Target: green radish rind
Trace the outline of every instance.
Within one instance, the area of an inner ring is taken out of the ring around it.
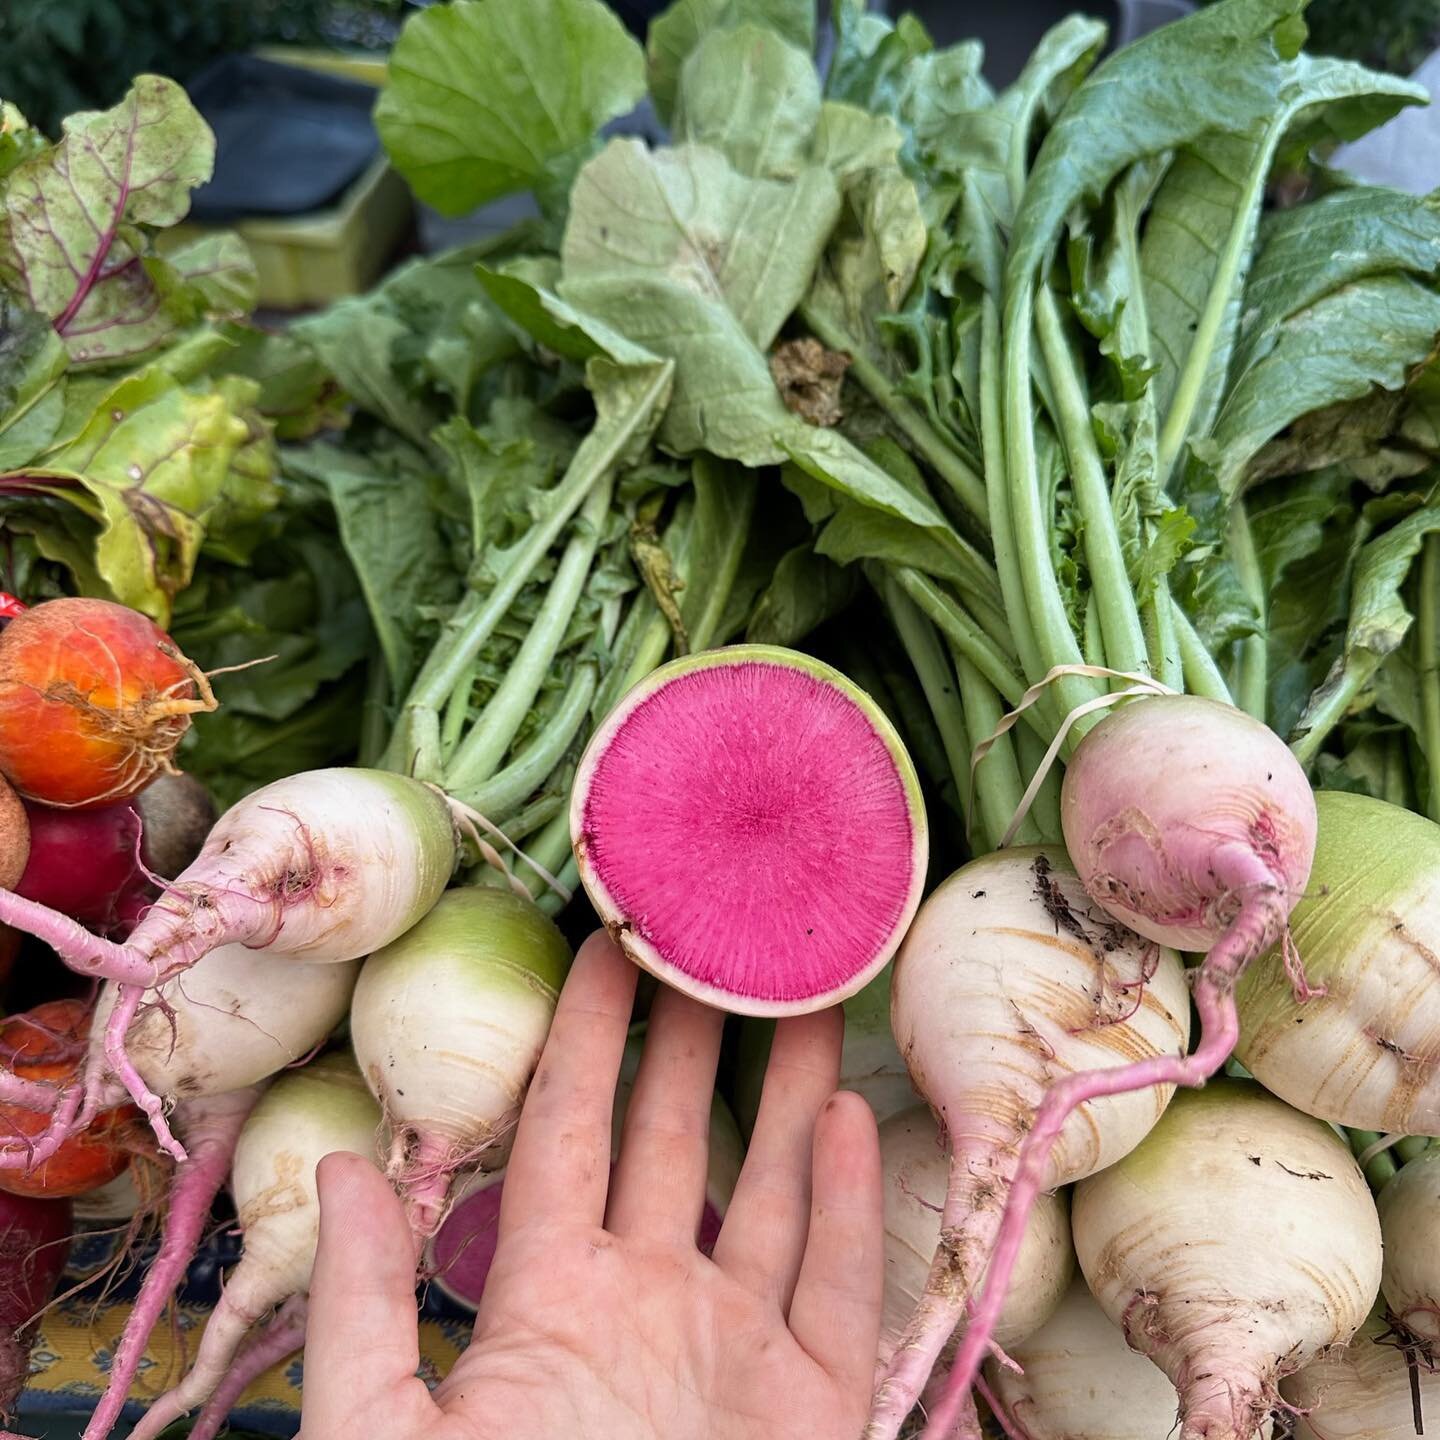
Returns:
[[[892,958],[920,904],[928,861],[928,827],[918,775],[898,732],[873,699],[840,672],[813,657],[779,646],[747,644],[730,646],[677,658],[653,671],[626,694],[595,731],[579,765],[571,794],[570,821],[576,864],[586,892],[616,944],[634,963],[674,988],[706,1004],[741,1015],[771,1017],[809,1013],[845,1000],[860,991]],[[602,756],[630,716],[648,699],[680,676],[723,666],[768,663],[800,671],[841,692],[859,709],[889,754],[902,785],[911,824],[911,867],[906,896],[892,933],[871,959],[843,982],[821,994],[790,1001],[771,1001],[738,994],[701,981],[672,964],[638,931],[589,858],[584,838],[586,808],[591,785]]]
[[[1291,935],[1314,995],[1298,999],[1278,948],[1250,967],[1236,991],[1241,1031],[1236,1057],[1267,1088],[1301,1111],[1343,1126],[1389,1133],[1440,1134],[1440,832],[1440,826],[1415,813],[1364,795],[1324,791],[1317,794],[1317,843],[1308,888],[1290,916]]]

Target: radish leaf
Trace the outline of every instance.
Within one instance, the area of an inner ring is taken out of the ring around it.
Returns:
[[[603,123],[630,110],[645,92],[642,51],[611,11],[597,0],[457,0],[420,11],[407,22],[389,60],[389,79],[375,110],[376,126],[393,163],[421,199],[447,215],[461,215],[496,197],[550,183],[573,169]]]

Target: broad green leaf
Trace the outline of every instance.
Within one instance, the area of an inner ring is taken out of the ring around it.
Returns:
[[[679,609],[691,650],[708,648],[717,643],[717,634],[741,561],[755,507],[758,479],[755,472],[702,455],[696,458],[692,473],[696,509],[687,542],[676,556],[676,577],[681,583]]]
[[[776,566],[772,578],[757,601],[745,634],[747,642],[795,646],[824,621],[841,612],[859,592],[861,576],[859,567],[839,565],[817,553],[808,543],[789,549]]]
[[[741,175],[714,149],[690,144],[652,152],[637,140],[616,139],[577,178],[562,250],[561,295],[610,319],[600,307],[586,305],[586,298],[600,293],[615,303],[617,287],[653,285],[682,292],[726,313],[755,347],[767,349],[808,285],[820,248],[835,220],[839,197],[829,172],[811,166],[789,183]]]
[[[1014,182],[1023,175],[1038,118],[1051,119],[1058,114],[1095,61],[1106,40],[1106,26],[1090,16],[1072,15],[1047,30],[1017,78],[992,104],[980,103],[967,112],[957,112],[934,143],[934,163],[947,171],[962,175],[974,186],[994,222],[1008,228],[1012,222]]]
[[[336,384],[313,350],[287,332],[274,333],[234,325],[226,330],[232,344],[218,364],[225,372],[254,379],[260,387],[255,405],[273,425],[277,440],[303,440],[326,428],[341,429],[346,421]]]
[[[1292,744],[1310,737],[1313,730],[1322,734],[1341,718],[1387,657],[1400,647],[1414,619],[1401,593],[1410,568],[1427,535],[1440,530],[1440,509],[1432,506],[1417,510],[1365,545],[1356,560],[1349,615],[1342,652],[1321,685],[1315,690],[1296,725]]]
[[[423,396],[412,394],[396,375],[395,348],[412,336],[406,324],[368,296],[348,297],[292,326],[291,333],[310,347],[328,371],[361,408],[380,418],[416,445],[424,445],[441,415]]]
[[[243,239],[233,232],[219,232],[199,239],[179,248],[168,251],[165,258],[202,304],[206,313],[218,317],[245,317],[254,309],[258,299],[259,279],[254,261]]]
[[[563,301],[553,290],[560,277],[560,265],[548,257],[532,257],[493,270],[483,264],[477,267],[478,277],[492,300],[515,324],[552,352],[582,362],[602,354],[621,364],[643,364],[655,358],[651,353],[632,343],[619,332]]]
[[[711,146],[721,151],[737,171],[752,176],[788,177],[798,174],[808,162],[821,106],[820,84],[810,55],[787,43],[775,32],[749,23],[736,29],[710,31],[700,40],[683,65],[672,130],[677,139]]]
[[[1395,391],[1405,383],[1407,369],[1430,355],[1440,330],[1440,293],[1401,274],[1362,279],[1331,293],[1267,331],[1248,338],[1236,359],[1237,369],[1209,440],[1195,446],[1200,459],[1214,469],[1222,496],[1229,500],[1242,489],[1247,467],[1264,444],[1298,418],[1326,406],[1363,397],[1376,385]]]
[[[366,699],[359,670],[323,690],[315,699],[282,720],[274,721],[232,710],[222,701],[221,709],[188,731],[179,756],[186,772],[200,778],[222,804],[231,804],[270,781],[301,772],[353,761]]]
[[[1293,126],[1310,127],[1331,115],[1333,125],[1358,133],[1386,121],[1404,105],[1424,98],[1419,87],[1345,61],[1299,55],[1280,84],[1275,111],[1253,132],[1203,135],[1177,157],[1154,199],[1142,246],[1146,310],[1150,324],[1154,358],[1159,366],[1155,396],[1161,415],[1167,414],[1183,376],[1191,392],[1182,399],[1189,416],[1187,435],[1206,435],[1219,407],[1241,317],[1242,293],[1252,258],[1266,180],[1283,139]]]
[[[1299,16],[1304,0],[1222,0],[1144,36],[1110,57],[1078,87],[1049,130],[1036,157],[1017,215],[1007,267],[1007,286],[1017,290],[1033,283],[1073,206],[1098,202],[1114,177],[1137,160],[1188,144],[1207,132],[1247,133],[1274,113],[1304,28]]]
[[[1266,718],[1282,735],[1290,732],[1313,689],[1320,682],[1338,651],[1348,609],[1353,565],[1364,536],[1349,496],[1349,479],[1339,470],[1260,486],[1245,499],[1249,523],[1267,597],[1266,634],[1268,650],[1269,693]]]
[[[49,141],[41,132],[30,125],[18,108],[9,102],[0,100],[0,181],[21,163],[48,147]]]
[[[346,298],[292,326],[290,333],[306,343],[351,396],[362,407],[423,448],[432,429],[450,409],[466,409],[481,374],[518,350],[515,337],[490,299],[475,270],[475,250],[467,248],[403,265],[368,295]]]
[[[176,594],[189,582],[205,533],[205,521],[221,501],[234,454],[249,439],[249,430],[220,393],[188,390],[160,371],[148,368],[110,387],[79,435],[25,470],[34,487],[76,505],[101,525],[94,546],[94,568],[116,599],[165,623]]]
[[[582,171],[575,188],[564,242],[561,298],[622,332],[634,344],[676,360],[675,392],[660,433],[667,447],[684,455],[703,448],[753,465],[779,460],[774,434],[788,425],[764,353],[803,292],[836,212],[838,198],[829,173],[811,168],[792,183],[740,176],[716,151],[694,145],[652,152],[637,141],[616,139]]]
[[[680,455],[702,450],[755,467],[792,459],[812,476],[854,498],[928,526],[948,528],[931,502],[908,491],[835,432],[809,427],[784,409],[764,354],[805,290],[837,211],[836,185],[829,173],[812,166],[791,182],[740,176],[715,150],[691,145],[653,152],[633,140],[615,140],[581,172],[573,194],[563,249],[562,299],[624,333],[631,342],[675,362],[674,389],[658,435],[663,446]]]
[[[1440,271],[1440,196],[1419,197],[1378,187],[1356,186],[1327,194],[1312,202],[1270,214],[1261,222],[1259,248],[1246,290],[1243,332],[1248,338],[1353,281],[1398,270],[1423,277]]]
[[[400,452],[362,455],[323,443],[290,460],[291,465],[303,458],[304,472],[323,480],[332,499],[342,543],[359,580],[395,694],[403,694],[424,654],[422,637],[433,632],[434,607],[452,604],[461,589],[427,492],[425,472]]]
[[[46,317],[25,309],[0,292],[0,469],[15,468],[34,458],[52,439],[64,405],[62,378],[67,362],[65,350]]]
[[[1247,487],[1276,476],[1297,475],[1341,464],[1375,491],[1384,490],[1396,479],[1423,473],[1440,453],[1440,446],[1417,443],[1420,437],[1403,434],[1410,394],[1408,388],[1394,391],[1375,389],[1355,400],[1327,406],[1298,418],[1259,451],[1246,470]]]
[[[954,547],[943,538],[906,520],[862,504],[844,502],[819,535],[814,547],[816,553],[844,566],[863,559],[875,559],[915,568],[962,585],[972,582],[974,569],[956,556]]]
[[[388,81],[375,110],[376,125],[389,156],[419,198],[447,215],[461,215],[494,198],[549,182],[557,171],[582,153],[604,122],[630,111],[645,91],[643,54],[614,14],[598,0],[453,0],[415,13],[407,22],[388,61]]]
[[[490,300],[476,272],[474,247],[463,248],[401,267],[388,278],[378,293],[379,299],[411,332],[395,346],[392,358],[402,381],[415,391],[433,387],[457,410],[466,411],[479,378],[490,368],[518,351],[514,337]]]
[[[950,526],[929,500],[904,486],[836,431],[795,423],[779,433],[780,450],[804,473],[865,506],[872,507],[949,538],[954,537]]]
[[[881,169],[897,162],[905,136],[898,123],[889,116],[877,115],[849,104],[826,99],[821,106],[814,135],[812,160],[830,170],[843,182],[868,170]]]
[[[196,299],[174,271],[150,255],[145,227],[172,225],[188,212],[191,190],[211,175],[215,139],[178,84],[160,76],[142,74],[119,105],[108,111],[80,113],[65,120],[62,141],[19,164],[6,180],[4,224],[0,229],[0,276],[27,296],[29,305],[52,320],[73,361],[96,364],[134,357],[159,345],[178,323],[193,316]]]
[[[207,669],[237,667],[223,684],[224,710],[278,722],[309,704],[325,684],[341,677],[368,654],[372,632],[354,572],[334,536],[294,511],[273,527],[253,568],[208,562],[178,600],[170,632],[184,651]],[[275,657],[264,665],[241,668],[264,656]]]
[[[809,56],[815,45],[815,0],[677,0],[650,23],[647,40],[647,57],[650,94],[663,121],[670,121],[684,63],[708,31],[747,24],[769,29]]]

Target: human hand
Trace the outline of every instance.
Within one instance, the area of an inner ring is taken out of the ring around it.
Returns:
[[[724,1015],[665,988],[657,996],[612,1178],[610,1167],[612,1103],[638,973],[607,937],[596,934],[582,947],[562,993],[552,1030],[523,1111],[502,1192],[498,1241],[471,1344],[432,1395],[420,1378],[412,1241],[400,1202],[375,1168],[355,1155],[332,1154],[319,1167],[320,1237],[312,1284],[301,1440],[337,1440],[357,1434],[404,1440],[852,1440],[864,1426],[874,1374],[883,1279],[880,1159],[874,1117],[860,1096],[836,1091],[842,1031],[839,1009],[778,1022],[754,1137],[711,1259],[696,1248],[708,1163],[707,1130]]]

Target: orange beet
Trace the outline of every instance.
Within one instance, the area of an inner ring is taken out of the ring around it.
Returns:
[[[69,1138],[45,1163],[31,1171],[0,1169],[0,1189],[16,1195],[58,1197],[76,1196],[106,1185],[126,1168],[138,1148],[145,1148],[143,1116],[135,1106],[127,1105],[102,1113],[83,1131]],[[73,1079],[84,1062],[91,1012],[90,1004],[75,998],[46,1002],[0,1023],[0,1062],[21,1078],[63,1084]],[[0,1106],[0,1136],[36,1137],[44,1133],[51,1120],[47,1114],[12,1106]]]
[[[133,796],[160,773],[174,770],[171,757],[194,713],[216,708],[206,678],[153,621],[126,607],[99,599],[65,598],[45,602],[12,619],[0,633],[0,771],[23,797],[54,806],[80,808],[116,802]]]

